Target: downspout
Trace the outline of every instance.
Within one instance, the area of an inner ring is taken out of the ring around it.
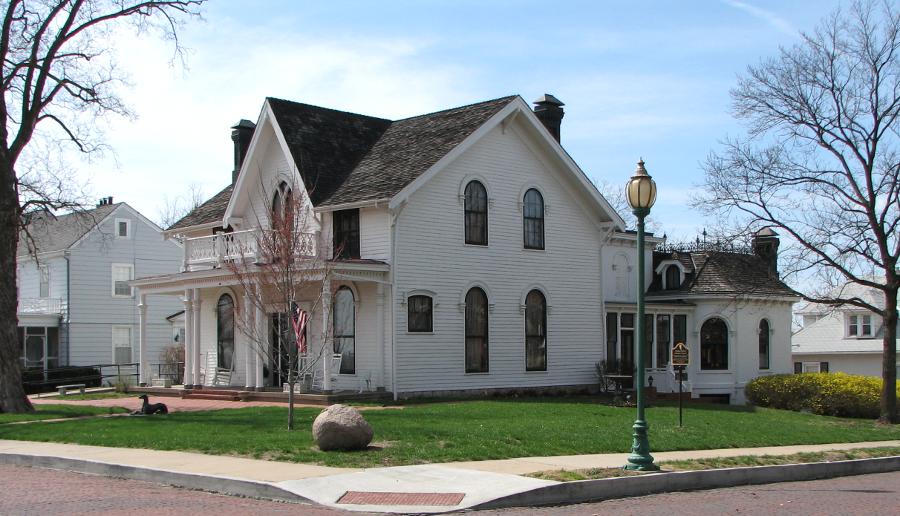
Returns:
[[[70,333],[70,316],[71,306],[70,302],[71,296],[70,267],[70,251],[65,249],[63,256],[66,261],[66,301],[65,324],[66,330],[65,334],[66,354],[66,366],[70,366],[70,352],[71,348],[70,344],[71,340]]]
[[[390,299],[391,303],[390,307],[391,319],[391,387],[394,402],[399,399],[397,389],[397,376],[396,337],[395,332],[396,324],[396,320],[394,312],[394,308],[396,304],[395,299],[397,291],[398,255],[397,251],[398,247],[397,228],[399,217],[406,203],[402,202],[393,214],[391,224],[391,244],[392,248],[391,255],[391,294]]]

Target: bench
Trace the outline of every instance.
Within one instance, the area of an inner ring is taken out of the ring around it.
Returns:
[[[85,384],[73,384],[69,385],[62,385],[57,387],[58,392],[59,396],[66,396],[68,390],[78,389],[80,394],[84,395],[85,391]]]

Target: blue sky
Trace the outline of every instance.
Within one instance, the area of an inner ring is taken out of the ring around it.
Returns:
[[[198,184],[208,198],[230,182],[232,153],[229,127],[242,118],[255,120],[266,95],[388,118],[400,118],[511,94],[521,94],[528,102],[547,92],[566,102],[561,143],[592,179],[623,186],[641,156],[658,184],[658,200],[652,214],[662,230],[675,239],[690,239],[710,223],[686,205],[691,192],[702,180],[701,162],[725,135],[740,135],[743,128],[731,118],[728,91],[746,68],[799,41],[798,30],[810,30],[840,2],[829,0],[783,2],[750,0],[592,2],[482,1],[338,1],[322,2],[213,0],[206,9],[205,21],[185,27],[181,42],[190,48],[186,68],[170,66],[171,47],[154,39],[123,36],[117,45],[121,64],[133,85],[122,93],[137,114],[137,120],[111,120],[106,128],[115,154],[80,166],[94,196],[112,195],[156,219],[160,206]]]

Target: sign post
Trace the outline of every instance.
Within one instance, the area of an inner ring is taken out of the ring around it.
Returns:
[[[686,375],[685,370],[689,363],[689,350],[683,342],[677,342],[672,350],[672,358],[671,362],[678,378],[679,386],[679,427],[683,426],[682,396],[683,388],[683,381]]]

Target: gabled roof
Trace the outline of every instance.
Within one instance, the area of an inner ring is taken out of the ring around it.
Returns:
[[[45,253],[65,250],[71,247],[115,210],[124,203],[114,203],[100,206],[87,210],[58,215],[43,211],[29,214],[27,222],[27,230],[33,242],[34,251],[38,253]],[[17,256],[23,256],[28,255],[30,250],[28,238],[24,232],[20,232],[17,250]]]
[[[685,265],[692,264],[687,268],[689,272],[680,288],[672,290],[662,290],[660,276],[656,276],[648,291],[648,295],[665,296],[690,295],[745,295],[768,296],[796,296],[796,293],[775,275],[770,273],[767,262],[762,258],[754,254],[718,251],[688,252],[673,251],[675,252],[654,252],[653,269],[664,260],[677,260]]]
[[[885,305],[885,301],[883,292],[877,289],[851,282],[848,282],[840,286],[834,288],[824,296],[824,298],[847,299],[857,298],[879,309],[883,310]],[[864,309],[854,305],[843,305],[839,307],[835,307],[831,305],[805,302],[796,309],[794,313],[803,314],[818,314],[830,312],[834,310],[847,311],[856,311]],[[867,278],[876,282],[883,282],[883,278]]]
[[[833,312],[806,326],[792,336],[792,354],[842,354],[865,353],[879,353],[883,351],[883,337],[884,329],[882,324],[871,338],[844,338],[845,332],[843,315],[837,312]],[[900,346],[900,338],[897,345]]]
[[[221,223],[233,190],[233,184],[228,186],[168,228],[167,231],[181,229],[193,226],[218,222]]]

